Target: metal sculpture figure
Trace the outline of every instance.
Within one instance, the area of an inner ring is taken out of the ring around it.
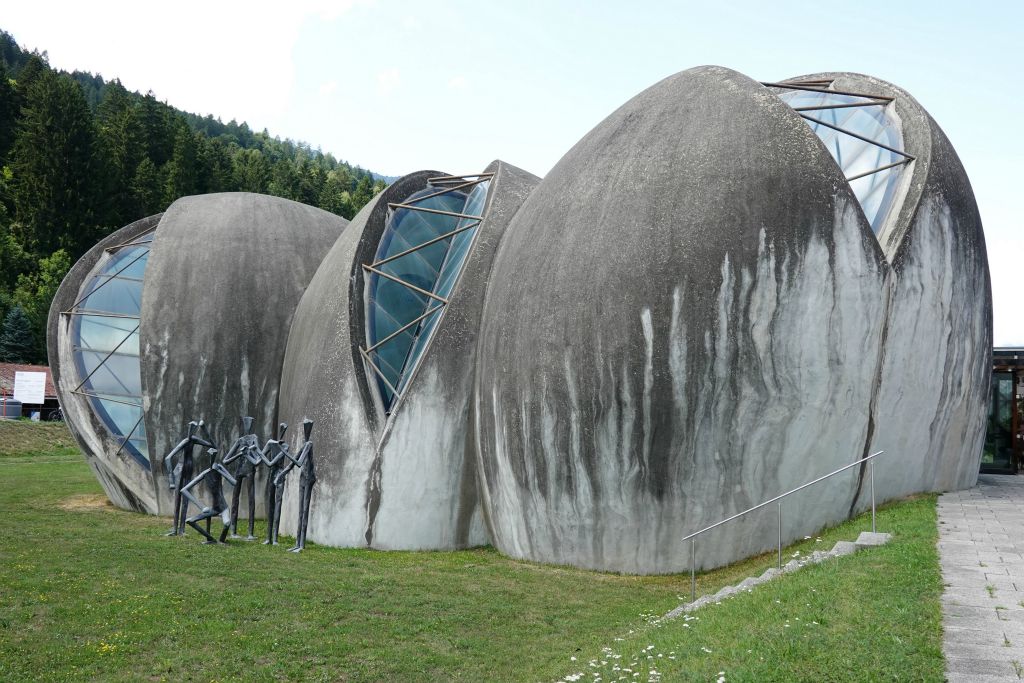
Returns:
[[[163,458],[164,471],[169,472],[169,488],[174,491],[174,502],[173,527],[164,535],[168,536],[184,535],[188,502],[183,503],[182,487],[192,479],[194,465],[193,454],[195,447],[200,446],[215,449],[216,447],[202,419],[198,423],[194,421],[189,422],[186,437],[180,442]],[[173,458],[181,453],[180,461],[173,469],[170,465]]]
[[[210,532],[210,522],[213,517],[221,516],[223,526],[219,539],[221,543],[225,542],[229,529],[230,518],[227,504],[223,491],[223,479],[227,479],[232,485],[237,485],[236,480],[222,463],[217,461],[217,449],[211,448],[207,451],[210,456],[211,465],[204,470],[185,485],[181,490],[182,496],[202,511],[198,514],[188,518],[186,522],[206,538],[205,544],[217,544],[218,540],[214,538]],[[192,492],[192,488],[201,481],[205,481],[211,496],[211,506],[205,506],[198,500]],[[206,521],[205,529],[198,524],[202,521]]]
[[[288,425],[282,422],[279,426],[278,439],[268,441],[260,453],[261,460],[268,468],[265,493],[267,528],[267,538],[262,544],[277,545],[283,492],[283,479],[279,481],[278,474],[283,470],[285,458],[291,459],[284,438]]]
[[[241,436],[236,440],[223,460],[225,467],[236,460],[240,461],[234,472],[234,476],[237,481],[234,486],[230,510],[230,538],[240,538],[237,534],[238,510],[243,484],[247,484],[248,502],[248,534],[244,540],[257,540],[254,534],[255,512],[256,471],[261,462],[258,439],[252,432],[253,418],[246,416],[241,418]]]
[[[304,549],[312,489],[316,481],[315,465],[313,454],[313,444],[310,439],[313,423],[310,419],[305,419],[303,423],[304,437],[304,443],[298,457],[292,457],[287,451],[286,454],[290,461],[288,465],[276,476],[280,483],[275,482],[283,491],[284,481],[291,469],[297,467],[301,469],[299,489],[299,515],[295,547],[289,548],[289,552],[299,553]]]

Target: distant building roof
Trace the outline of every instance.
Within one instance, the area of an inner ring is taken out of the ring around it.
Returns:
[[[9,396],[13,393],[15,376],[15,372],[45,372],[46,376],[45,395],[47,399],[56,398],[55,388],[53,384],[51,372],[48,366],[6,363],[0,363],[0,394]]]

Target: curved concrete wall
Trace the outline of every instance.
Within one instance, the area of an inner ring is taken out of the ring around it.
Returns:
[[[606,570],[642,573],[679,571],[689,566],[689,547],[679,542],[684,535],[861,457],[868,436],[870,403],[879,361],[888,265],[839,168],[808,126],[780,98],[745,76],[717,67],[699,67],[671,77],[635,97],[589,133],[551,171],[512,221],[495,261],[487,293],[478,357],[477,400],[481,489],[495,546],[511,556]],[[846,516],[857,490],[853,474],[807,492],[786,504],[786,535],[791,539]],[[698,543],[698,563],[712,567],[773,546],[776,518],[773,512],[718,530]]]
[[[367,546],[384,549],[442,549],[484,544],[487,539],[478,502],[472,442],[468,434],[476,342],[485,285],[496,246],[509,221],[538,179],[508,164],[497,161],[486,170],[494,173],[487,196],[485,215],[454,291],[401,399],[386,418],[379,406],[358,349],[366,337],[363,326],[364,284],[361,264],[371,262],[385,225],[388,202],[399,202],[427,185],[427,178],[443,174],[431,171],[404,176],[365,207],[325,259],[300,304],[292,328],[284,368],[281,402],[283,420],[298,423],[305,417],[313,418],[319,478],[311,506],[309,536],[314,541],[343,546]],[[286,498],[282,529],[295,528],[294,496],[298,482],[292,481]]]
[[[894,105],[902,124],[907,151],[916,156],[909,188],[898,218],[878,236],[892,267],[883,361],[873,415],[873,431],[870,450],[887,450],[876,471],[877,494],[889,498],[915,492],[953,490],[973,486],[977,480],[988,409],[991,374],[992,324],[991,288],[981,220],[967,174],[944,132],[911,95],[896,86],[872,77],[853,74],[836,74],[835,89],[876,92],[895,98]],[[869,502],[862,496],[858,507],[864,508]]]

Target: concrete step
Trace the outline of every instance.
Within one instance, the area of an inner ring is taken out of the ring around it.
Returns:
[[[829,559],[842,557],[866,548],[881,546],[890,541],[892,537],[890,533],[862,532],[854,542],[838,541],[830,551],[816,551],[799,559],[792,559],[780,569],[771,567],[758,577],[748,577],[735,586],[726,586],[713,595],[702,596],[693,602],[681,605],[665,615],[662,619],[671,619],[700,608],[708,604],[716,603],[752,589],[758,585],[764,583],[784,574],[791,573],[807,565],[820,563]]]

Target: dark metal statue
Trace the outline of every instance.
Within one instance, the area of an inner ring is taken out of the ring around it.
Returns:
[[[205,544],[215,544],[219,541],[210,533],[210,522],[213,517],[221,516],[223,526],[219,540],[223,544],[229,531],[230,517],[228,511],[228,506],[223,491],[223,479],[227,479],[232,485],[238,484],[223,463],[217,461],[217,450],[211,447],[208,452],[212,464],[181,488],[181,492],[183,497],[200,509],[200,513],[189,518],[185,521],[206,538]],[[205,506],[198,500],[192,492],[192,487],[205,480],[211,499],[211,506]],[[202,521],[206,521],[205,529],[198,524]]]
[[[192,479],[194,465],[193,458],[194,449],[198,446],[203,446],[209,448],[217,448],[204,423],[201,419],[199,422],[191,421],[188,426],[187,436],[172,449],[164,458],[164,470],[169,473],[169,488],[174,491],[174,499],[173,528],[164,535],[170,536],[177,535],[184,535],[188,502],[183,503],[182,487]],[[170,464],[174,457],[181,453],[180,461],[173,469]]]
[[[282,422],[279,426],[278,436],[276,440],[269,440],[260,453],[261,460],[268,468],[265,492],[266,500],[267,538],[262,544],[277,545],[280,520],[284,481],[277,476],[283,470],[286,460],[290,460],[287,443],[283,442],[288,425]]]
[[[247,484],[248,502],[248,535],[245,540],[255,540],[254,530],[255,516],[255,509],[256,471],[261,462],[257,435],[252,433],[253,417],[241,417],[242,432],[240,437],[236,440],[223,460],[225,467],[236,460],[240,460],[234,472],[234,476],[237,482],[234,486],[230,510],[230,538],[238,538],[237,529],[239,502],[242,492],[243,484]]]
[[[296,540],[296,544],[288,551],[298,553],[304,549],[312,489],[316,481],[315,465],[313,454],[313,445],[310,439],[313,423],[310,419],[305,419],[303,423],[304,437],[304,443],[297,457],[293,457],[285,452],[290,461],[284,469],[276,475],[280,482],[278,486],[283,489],[285,479],[292,468],[297,467],[301,469],[299,489],[299,514]]]

